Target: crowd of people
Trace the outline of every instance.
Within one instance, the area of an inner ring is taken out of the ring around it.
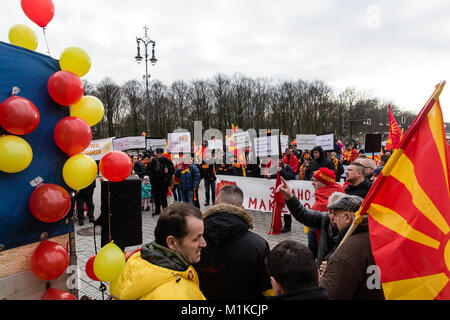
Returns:
[[[236,185],[227,185],[222,188],[216,198],[215,183],[217,173],[267,178],[274,178],[273,174],[267,175],[265,171],[268,162],[253,166],[244,162],[229,164],[213,164],[206,158],[199,164],[194,164],[194,156],[184,155],[173,161],[164,156],[164,150],[159,148],[147,157],[138,155],[133,156],[133,172],[142,179],[142,210],[148,210],[148,197],[152,198],[155,207],[153,215],[159,215],[155,231],[155,241],[145,244],[129,258],[121,276],[111,284],[110,291],[113,299],[154,299],[261,300],[272,299],[281,300],[304,299],[385,299],[381,287],[367,287],[367,268],[375,264],[370,245],[367,218],[362,221],[348,240],[342,243],[343,237],[351,225],[374,180],[380,173],[389,158],[389,151],[377,163],[348,145],[345,149],[326,152],[318,146],[311,150],[302,152],[290,147],[285,151],[280,168],[281,184],[276,191],[284,196],[289,213],[284,215],[284,232],[291,232],[292,217],[306,226],[305,230],[308,234],[308,246],[293,240],[282,241],[271,250],[266,240],[254,232],[252,218],[243,208],[244,192]],[[311,209],[305,208],[291,191],[286,181],[293,179],[311,180],[315,191],[315,202]],[[198,188],[203,179],[205,186],[205,212],[200,211]],[[167,195],[170,187],[175,202],[167,207]],[[345,181],[342,186],[339,179],[345,173]]]

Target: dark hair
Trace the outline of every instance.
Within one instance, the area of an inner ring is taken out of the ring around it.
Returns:
[[[318,285],[318,272],[312,252],[304,245],[299,242],[291,240],[285,240],[276,245],[269,254],[266,260],[266,268],[269,275],[275,278],[275,279],[280,285],[285,293],[297,290],[302,288],[317,287]]]
[[[222,187],[217,197],[219,201],[217,202],[222,204],[224,203],[234,205],[239,207],[242,206],[242,205],[244,199],[244,195],[242,190],[238,187],[234,185],[227,185],[223,187]]]
[[[189,232],[187,225],[186,218],[189,216],[193,216],[203,221],[203,217],[201,212],[198,208],[194,206],[189,203],[183,202],[178,202],[180,203],[175,203],[167,207],[162,211],[160,216],[157,222],[154,233],[156,243],[165,247],[167,247],[166,240],[168,236],[173,236],[178,239],[184,238]]]
[[[380,160],[385,162],[386,164],[388,160],[389,160],[390,156],[385,154],[381,156],[380,159]]]

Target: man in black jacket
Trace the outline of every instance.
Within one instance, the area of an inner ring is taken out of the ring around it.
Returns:
[[[364,199],[366,196],[372,185],[370,181],[366,178],[365,173],[365,168],[361,164],[353,162],[348,167],[346,171],[346,179],[349,183],[345,189],[345,193],[351,195],[355,195],[360,197]]]
[[[327,261],[330,256],[338,246],[342,238],[339,234],[337,227],[332,215],[326,212],[316,211],[305,208],[295,196],[293,196],[292,192],[284,179],[281,177],[281,183],[275,192],[281,192],[285,198],[285,202],[292,216],[301,223],[308,227],[320,230],[319,241],[317,256],[317,268],[321,268],[322,262]],[[328,200],[329,204],[338,199],[338,197],[333,197],[333,193]]]
[[[270,300],[328,300],[328,295],[324,287],[319,287],[319,276],[313,256],[310,250],[304,245],[298,242],[291,240],[285,240],[274,247],[267,258],[266,265],[270,278],[274,292],[275,297],[270,298]]]
[[[244,195],[241,189],[233,185],[227,185],[222,188],[217,198],[217,204],[209,208],[204,214],[204,235],[207,245],[202,251],[200,262],[194,266],[199,276],[200,288],[208,300],[262,300],[264,296],[273,294],[269,277],[265,265],[265,260],[270,250],[268,243],[264,238],[249,230],[253,228],[253,223],[251,217],[242,207]]]
[[[155,206],[155,211],[151,216],[159,215],[161,210],[161,205],[163,209],[167,207],[167,197],[168,187],[170,186],[173,174],[174,174],[174,167],[173,162],[163,156],[164,149],[160,148],[156,148],[156,157],[151,160],[147,165],[147,170],[149,174],[152,187],[152,193],[154,198]]]

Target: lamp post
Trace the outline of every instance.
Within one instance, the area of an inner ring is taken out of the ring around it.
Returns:
[[[156,64],[157,60],[155,57],[155,42],[149,38],[147,33],[148,27],[144,25],[145,34],[143,38],[136,37],[137,47],[137,54],[135,58],[139,64],[145,57],[146,73],[145,72],[146,93],[146,100],[147,106],[145,109],[145,125],[146,137],[149,137],[150,133],[150,115],[149,92],[149,82],[148,65],[148,61],[150,61],[152,65]],[[143,44],[145,50],[144,54],[144,58],[140,55],[140,44]],[[149,60],[148,47],[151,43],[152,47],[152,52],[151,57]]]

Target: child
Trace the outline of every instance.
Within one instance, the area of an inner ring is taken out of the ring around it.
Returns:
[[[149,211],[150,210],[151,190],[151,185],[149,181],[149,177],[148,176],[144,176],[142,184],[142,189],[141,187],[142,192],[142,196],[141,207],[142,211],[144,211],[144,206],[146,202],[147,204],[147,209],[145,209],[145,211]]]

